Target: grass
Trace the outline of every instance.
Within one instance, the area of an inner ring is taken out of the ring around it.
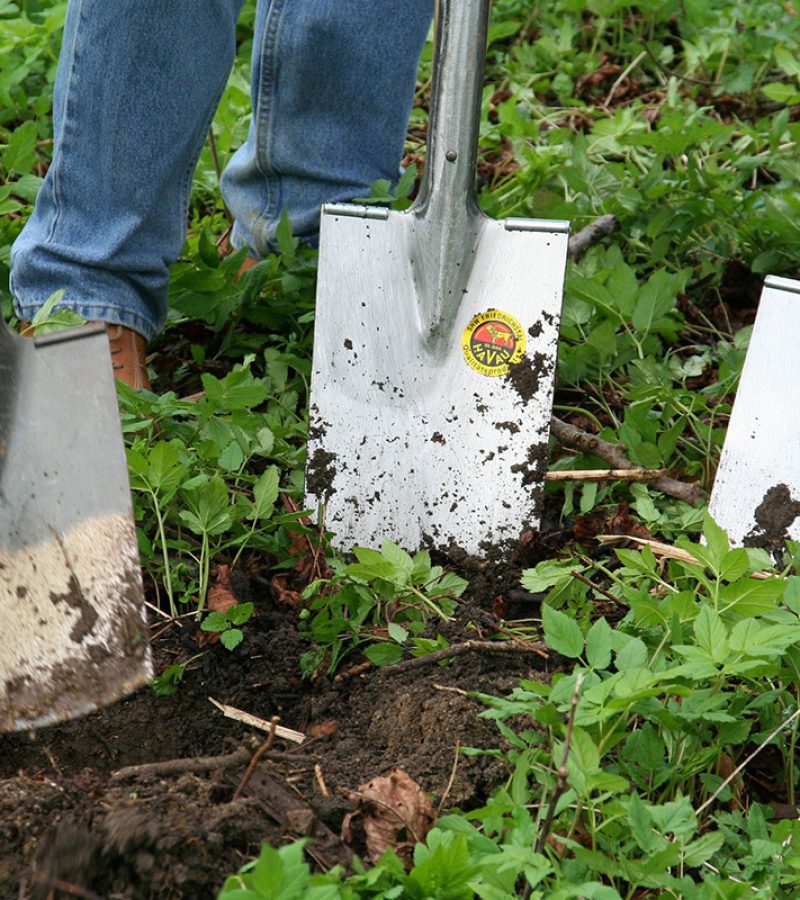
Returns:
[[[568,663],[552,684],[523,683],[507,697],[482,697],[509,774],[482,809],[442,816],[406,872],[390,851],[373,869],[311,875],[298,846],[264,850],[260,865],[228,881],[223,897],[417,897],[793,897],[800,877],[800,830],[795,819],[775,819],[771,803],[795,805],[800,779],[797,766],[800,584],[796,544],[777,562],[763,553],[733,549],[705,512],[639,483],[548,485],[564,526],[577,532],[561,554],[523,572],[523,587],[544,596],[542,620],[508,628],[543,637]],[[800,67],[795,60],[800,18],[792,5],[780,2],[575,0],[496,0],[492,19],[479,170],[481,204],[488,214],[571,218],[576,230],[605,212],[619,217],[620,230],[570,266],[563,312],[556,402],[559,413],[624,446],[633,462],[711,487],[764,273],[795,276],[800,268]],[[217,190],[217,166],[209,146],[195,175],[187,243],[173,269],[168,328],[153,347],[157,394],[120,393],[143,562],[154,598],[172,612],[203,611],[216,565],[242,566],[254,558],[290,570],[313,535],[300,517],[316,253],[298,245],[285,221],[276,252],[237,283],[238,256],[222,258],[214,244],[228,223]],[[377,665],[443,645],[419,635],[432,617],[450,612],[462,585],[440,583],[428,560],[387,547],[363,549],[355,566],[335,559],[306,595],[305,626],[319,648],[305,664],[335,667],[345,653],[365,648]],[[48,162],[52,83],[65,2],[0,2],[0,303],[11,317],[7,278],[10,246],[22,226]],[[240,23],[241,53],[213,127],[215,156],[222,165],[245,135],[248,114],[247,61],[254,7],[248,2]],[[599,550],[590,536],[624,520],[682,548],[697,562],[658,559],[651,550]],[[406,162],[420,160],[430,78],[430,44],[422,62]],[[556,447],[550,466],[581,469],[599,460]],[[248,626],[239,613],[210,623],[237,642]],[[613,627],[601,613],[616,598]],[[391,197],[391,186],[380,184],[375,197]]]

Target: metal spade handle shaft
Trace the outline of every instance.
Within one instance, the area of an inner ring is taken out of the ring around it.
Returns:
[[[426,166],[418,198],[408,212],[414,222],[413,264],[421,337],[435,355],[448,342],[469,277],[483,217],[475,198],[476,163],[488,21],[489,0],[441,0],[437,26]]]
[[[475,191],[477,151],[490,0],[441,0],[436,30],[431,105],[429,119],[427,155],[423,181],[412,211],[427,219],[445,220],[454,206],[466,206],[472,214],[478,214]]]

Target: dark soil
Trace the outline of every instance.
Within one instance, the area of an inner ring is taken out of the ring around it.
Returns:
[[[482,705],[444,687],[504,694],[523,677],[541,677],[548,661],[534,654],[467,653],[444,665],[431,664],[410,671],[368,670],[345,677],[302,679],[298,660],[309,644],[296,632],[296,609],[279,606],[271,594],[259,598],[243,644],[231,653],[217,643],[205,646],[203,656],[189,666],[175,695],[160,698],[149,688],[90,717],[30,734],[0,736],[0,898],[212,898],[226,878],[257,853],[262,839],[278,845],[300,835],[314,835],[311,858],[318,867],[349,862],[350,850],[339,838],[343,816],[353,807],[347,792],[394,766],[402,767],[431,796],[434,806],[467,808],[478,806],[506,775],[502,762],[490,757],[460,757],[453,777],[457,747],[497,747],[500,739],[492,724],[477,717]],[[451,643],[481,635],[465,624],[491,620],[493,608],[513,606],[529,616],[539,609],[532,597],[514,589],[517,579],[465,561],[460,568],[473,584],[462,615],[445,629]],[[301,746],[280,740],[260,759],[247,786],[233,797],[264,734],[225,717],[208,701],[210,697],[307,734]],[[197,654],[206,636],[193,624],[168,626],[154,621],[156,662],[159,669]],[[191,759],[176,772],[146,768],[120,773],[120,768]]]

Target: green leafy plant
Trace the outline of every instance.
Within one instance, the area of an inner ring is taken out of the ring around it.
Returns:
[[[254,607],[252,603],[239,603],[231,606],[223,612],[219,611],[208,612],[201,623],[201,629],[207,632],[218,633],[222,644],[229,650],[235,649],[244,639],[244,634],[239,627],[249,621],[252,616]]]
[[[337,668],[344,655],[363,643],[372,644],[363,652],[376,665],[392,664],[401,658],[409,641],[417,654],[428,652],[444,645],[438,640],[423,637],[429,622],[449,620],[457,607],[457,599],[467,587],[467,581],[432,564],[428,551],[420,551],[412,556],[387,539],[379,550],[359,547],[353,549],[357,562],[348,564],[334,562],[334,575],[328,579],[318,579],[307,588],[303,595],[308,604],[304,621],[304,631],[317,646],[301,660],[302,669],[308,674],[325,661],[329,673]]]

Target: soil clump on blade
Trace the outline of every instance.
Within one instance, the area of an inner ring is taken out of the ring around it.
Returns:
[[[246,625],[244,642],[231,653],[195,624],[152,622],[157,671],[191,659],[174,694],[160,697],[149,687],[113,706],[79,720],[32,733],[0,735],[0,898],[89,896],[168,900],[215,897],[225,878],[258,853],[262,840],[279,846],[296,837],[313,836],[308,855],[313,867],[347,866],[354,853],[368,859],[367,846],[342,842],[342,822],[355,809],[358,786],[400,768],[430,797],[434,807],[470,809],[479,806],[507,774],[504,763],[491,756],[460,756],[453,771],[458,747],[497,748],[503,742],[492,723],[478,717],[484,706],[454,690],[504,694],[525,678],[547,678],[548,660],[535,654],[466,652],[445,665],[434,663],[405,671],[358,666],[361,657],[348,660],[338,674],[302,678],[299,659],[311,646],[297,631],[297,610],[262,582],[248,585],[256,612]],[[454,621],[430,628],[456,644],[489,633],[497,611],[520,602],[517,571],[464,557],[456,568],[471,582]],[[278,739],[250,766],[268,735],[224,716],[208,697],[306,734],[302,745]],[[530,595],[521,602],[529,614],[539,609]]]

